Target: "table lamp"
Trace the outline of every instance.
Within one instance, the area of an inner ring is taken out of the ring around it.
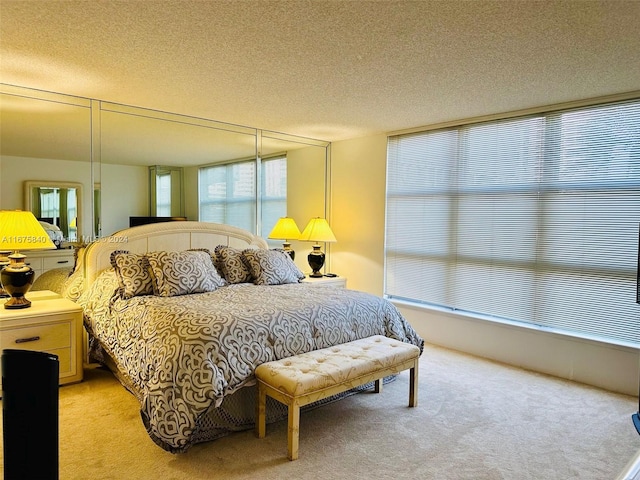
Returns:
[[[0,250],[9,250],[14,252],[8,256],[9,264],[4,267],[0,273],[0,278],[3,288],[10,297],[3,306],[7,309],[17,309],[31,307],[31,302],[24,296],[29,290],[35,278],[35,273],[30,266],[24,263],[26,256],[18,250],[31,250],[52,249],[56,248],[49,236],[33,214],[28,211],[13,210],[15,211],[0,211]]]
[[[288,241],[288,239],[295,240],[299,239],[300,235],[300,231],[297,225],[293,219],[288,217],[280,217],[267,238],[272,239],[277,239],[284,240],[283,248],[290,256],[293,261],[295,258],[295,252],[291,247],[291,245]]]
[[[324,276],[319,270],[323,267],[325,260],[325,253],[320,250],[319,242],[337,242],[336,238],[331,229],[326,219],[316,217],[311,219],[301,234],[298,240],[305,241],[312,241],[316,242],[308,256],[308,262],[313,271],[309,276],[314,278]]]

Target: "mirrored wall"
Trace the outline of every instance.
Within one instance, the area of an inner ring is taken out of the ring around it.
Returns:
[[[182,115],[0,84],[0,209],[28,209],[24,191],[26,182],[46,182],[50,186],[72,183],[81,185],[82,193],[76,239],[87,241],[129,227],[129,217],[153,215],[157,212],[155,186],[171,189],[171,203],[180,202],[180,210],[189,220],[198,220],[198,169],[203,166],[286,153],[287,160],[287,215],[293,217],[302,230],[309,218],[328,215],[329,182],[329,146],[327,142]],[[180,171],[179,182],[175,174],[166,184],[155,183],[157,175]],[[270,227],[265,225],[262,230],[268,232]]]

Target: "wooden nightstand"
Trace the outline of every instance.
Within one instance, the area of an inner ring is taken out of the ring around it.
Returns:
[[[82,381],[83,375],[82,350],[82,311],[79,305],[52,292],[46,291],[39,291],[26,294],[32,302],[31,307],[22,309],[7,309],[3,308],[4,299],[0,299],[0,350],[9,349],[44,351],[57,355],[59,360],[60,384]]]
[[[73,249],[58,249],[54,250],[24,251],[27,257],[25,263],[31,266],[35,273],[36,278],[45,272],[57,268],[64,268],[62,267],[72,268],[75,262]]]
[[[333,277],[310,277],[307,275],[305,279],[301,282],[306,283],[311,283],[318,286],[328,286],[346,288],[347,282],[346,277],[339,277],[341,276]]]

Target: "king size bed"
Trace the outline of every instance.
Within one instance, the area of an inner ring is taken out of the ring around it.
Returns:
[[[85,328],[89,333],[90,357],[110,367],[120,381],[139,400],[142,420],[151,439],[164,449],[174,453],[186,451],[193,444],[214,439],[232,431],[253,428],[255,421],[255,368],[262,363],[374,335],[382,335],[422,347],[424,342],[391,303],[377,296],[342,288],[322,287],[301,281],[304,277],[285,252],[270,249],[263,239],[239,228],[210,223],[188,221],[146,225],[127,229],[91,243],[81,256],[81,262],[67,282],[74,297],[83,308]],[[268,406],[268,422],[286,418],[286,407],[275,401]]]

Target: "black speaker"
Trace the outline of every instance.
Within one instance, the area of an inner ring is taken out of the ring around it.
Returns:
[[[55,480],[59,479],[59,442],[58,438],[59,420],[59,401],[58,397],[59,373],[59,362],[57,356],[49,353],[32,351],[5,349],[2,353],[2,380],[4,476],[4,480],[40,479]]]

